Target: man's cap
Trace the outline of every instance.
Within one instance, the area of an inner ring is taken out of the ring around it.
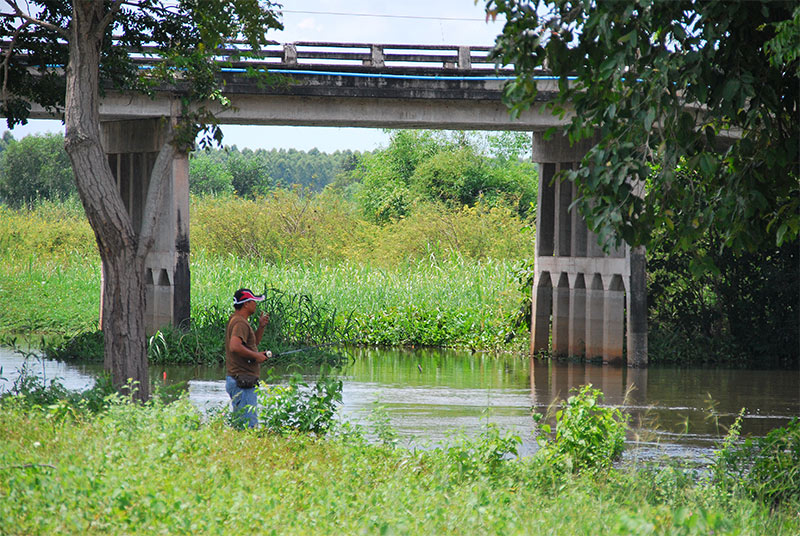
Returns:
[[[244,289],[237,290],[234,294],[234,305],[239,305],[249,301],[254,301],[259,302],[265,299],[263,295],[255,295],[250,289],[242,288]]]

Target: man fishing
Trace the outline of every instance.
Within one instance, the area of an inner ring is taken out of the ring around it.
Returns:
[[[269,319],[268,314],[261,314],[258,320],[258,327],[254,333],[248,318],[256,312],[257,303],[264,300],[264,295],[255,295],[250,289],[242,288],[234,293],[234,311],[227,324],[225,339],[226,363],[226,390],[232,399],[233,422],[236,427],[248,426],[253,429],[257,424],[257,400],[255,388],[259,381],[260,365],[272,355],[270,351],[259,352],[258,347]]]

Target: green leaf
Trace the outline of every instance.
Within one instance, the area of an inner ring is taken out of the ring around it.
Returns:
[[[786,234],[790,227],[784,222],[778,229],[776,236],[776,245],[779,246],[783,245],[784,238]]]
[[[702,153],[699,157],[699,165],[702,173],[707,177],[713,176],[715,173],[718,165],[715,158],[708,153]]]
[[[645,116],[644,121],[644,128],[646,132],[649,132],[655,119],[655,111],[653,108],[649,108]]]
[[[734,96],[738,93],[741,85],[738,79],[730,79],[724,84],[722,95],[724,100],[728,101],[732,100]]]

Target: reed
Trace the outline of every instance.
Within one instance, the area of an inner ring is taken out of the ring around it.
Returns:
[[[305,299],[314,305],[316,319],[326,318],[329,327],[309,323],[310,316],[299,309],[285,315],[285,332],[274,341],[326,342],[335,335],[365,344],[424,346],[459,346],[485,350],[506,345],[510,318],[519,306],[520,294],[515,282],[514,261],[521,252],[533,250],[525,245],[532,234],[514,232],[525,226],[510,212],[500,208],[472,208],[447,212],[435,207],[421,207],[416,216],[380,227],[357,220],[344,201],[324,195],[306,199],[299,192],[281,191],[257,202],[231,198],[193,198],[191,293],[193,323],[181,333],[163,332],[164,340],[176,339],[184,349],[169,358],[170,352],[154,345],[154,361],[207,362],[216,352],[217,336],[231,308],[232,293],[242,287]],[[84,334],[96,331],[99,322],[100,264],[93,237],[80,207],[74,203],[44,204],[17,211],[0,206],[0,250],[4,254],[0,267],[0,333],[23,333],[62,336],[57,345],[80,343],[63,357],[97,348],[98,337]],[[229,218],[231,214],[244,214],[243,220]],[[248,233],[239,232],[244,220]],[[215,347],[214,353],[197,349]]]

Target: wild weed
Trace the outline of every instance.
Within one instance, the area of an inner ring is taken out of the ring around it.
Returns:
[[[600,403],[604,396],[602,392],[589,384],[577,389],[573,389],[574,394],[565,401],[555,415],[556,431],[551,439],[551,425],[544,423],[542,414],[534,414],[534,419],[539,425],[540,434],[537,438],[540,448],[539,454],[551,464],[568,473],[575,473],[607,469],[622,455],[627,428],[628,418],[619,408],[602,407]]]
[[[337,409],[342,402],[342,381],[329,375],[326,370],[322,370],[315,383],[311,385],[303,379],[300,374],[294,374],[286,385],[272,385],[261,383],[257,389],[261,401],[259,419],[264,431],[281,434],[294,432],[324,436],[332,426]]]

